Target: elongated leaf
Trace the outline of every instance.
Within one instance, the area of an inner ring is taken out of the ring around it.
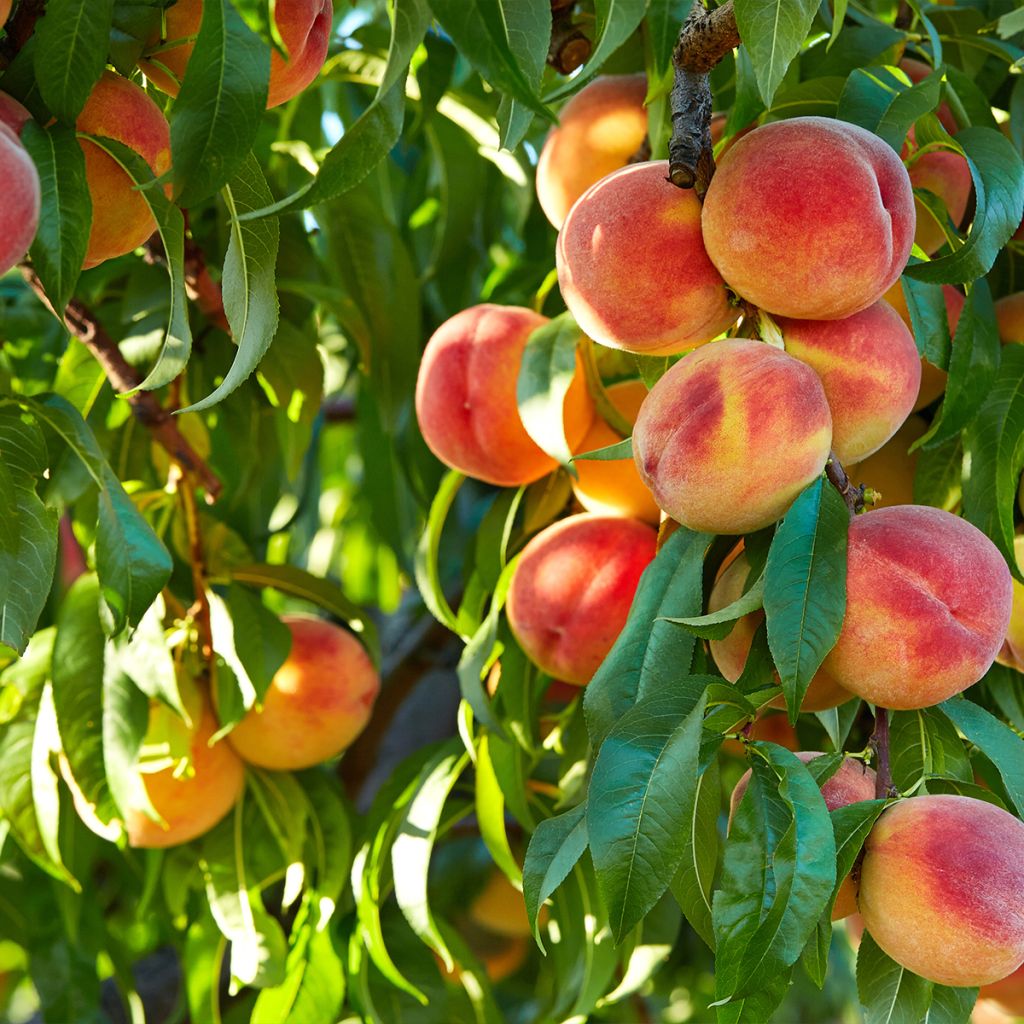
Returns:
[[[231,225],[231,234],[225,259],[222,281],[224,308],[237,349],[236,356],[222,382],[213,393],[183,411],[199,411],[216,404],[239,387],[257,367],[269,348],[277,331],[279,312],[276,284],[276,268],[279,240],[279,225],[275,219],[241,223],[239,215],[267,204],[272,198],[258,163],[250,153],[242,162],[237,173],[223,189]]]
[[[112,798],[124,817],[128,810],[141,810],[154,820],[159,820],[137,767],[138,760],[147,730],[149,715],[149,699],[121,669],[116,659],[108,659],[104,667],[102,691],[103,710],[102,729],[102,746],[105,771]]]
[[[926,1020],[931,997],[932,983],[912,973],[890,959],[877,945],[869,933],[865,932],[858,952],[857,965],[857,985],[861,1003],[865,1011],[865,1024],[920,1024]]]
[[[890,718],[891,768],[894,783],[901,792],[909,792],[931,775],[971,781],[974,775],[962,743],[951,724],[936,708],[926,708],[913,711],[892,712]]]
[[[907,85],[896,72],[879,65],[855,69],[848,79],[839,102],[837,114],[839,118],[859,125],[880,136],[899,154],[904,146],[908,132],[916,120],[938,107],[942,74],[935,72],[916,84]]]
[[[915,504],[929,505],[951,511],[960,506],[963,483],[963,448],[960,437],[933,448],[919,451],[913,484],[913,499]]]
[[[586,688],[584,702],[587,724],[595,751],[620,717],[642,696],[673,689],[677,680],[687,674],[692,661],[695,641],[693,636],[669,623],[656,620],[666,616],[688,616],[698,614],[701,610],[703,561],[712,537],[680,527],[668,540],[641,578],[626,624],[608,655]]]
[[[479,737],[475,761],[475,808],[481,836],[495,863],[509,879],[516,883],[522,883],[522,872],[511,850],[505,823],[505,801],[490,754],[491,737],[485,733]]]
[[[477,720],[501,737],[506,735],[499,719],[493,713],[491,702],[484,688],[483,681],[484,672],[493,662],[498,641],[501,611],[504,604],[514,571],[515,561],[506,566],[496,587],[488,613],[478,629],[468,641],[457,666],[457,671],[462,695],[472,709]]]
[[[62,122],[73,125],[104,68],[115,0],[48,0],[43,18],[36,26],[34,56],[35,73],[41,95],[48,108]]]
[[[678,37],[680,28],[689,12],[693,0],[649,0],[646,16],[646,29],[649,36],[651,54],[648,66],[648,78],[653,82],[657,82],[666,77],[671,67],[672,56]]]
[[[811,0],[735,0],[735,16],[740,37],[750,56],[759,88],[766,105],[770,107],[776,91],[790,63],[799,51],[809,31],[818,5]]]
[[[588,846],[586,804],[580,804],[557,816],[540,822],[532,835],[523,866],[523,892],[529,920],[538,944],[543,948],[538,929],[538,915],[543,904],[565,880]]]
[[[920,354],[941,370],[948,367],[951,347],[950,324],[943,292],[941,286],[916,280],[905,275],[900,280],[902,293],[910,315],[913,335]]]
[[[615,443],[589,452],[579,453],[573,456],[573,461],[587,460],[598,461],[616,461],[624,459],[632,459],[632,438],[630,437]]]
[[[838,637],[845,613],[846,601],[846,544],[849,516],[845,503],[823,477],[819,478],[800,495],[787,513],[772,542],[765,570],[765,609],[769,646],[782,683],[791,722],[795,722],[811,679]]]
[[[438,489],[431,506],[426,526],[418,544],[414,566],[417,587],[428,609],[438,621],[454,632],[458,632],[457,618],[450,607],[444,593],[438,560],[441,535],[445,521],[459,489],[466,478],[452,469],[447,473]]]
[[[45,129],[31,120],[24,127],[21,138],[38,171],[41,190],[41,205],[39,225],[30,250],[33,265],[56,313],[61,319],[75,288],[85,258],[92,219],[92,204],[86,178],[84,156],[74,129],[57,124]]]
[[[833,828],[836,851],[836,880],[834,890],[826,910],[825,917],[830,917],[840,887],[850,873],[869,833],[875,822],[888,803],[885,799],[855,802],[838,808],[830,813]]]
[[[315,882],[320,912],[318,927],[324,928],[347,885],[352,862],[352,827],[338,782],[315,768],[296,775],[311,809],[309,816],[309,842],[313,855],[310,859],[310,865],[315,873]]]
[[[165,608],[162,598],[158,597],[140,621],[139,625],[129,639],[114,652],[108,647],[108,658],[118,656],[122,669],[145,694],[154,699],[159,699],[177,712],[182,719],[189,721],[189,716],[181,697],[173,655],[163,624]]]
[[[696,636],[706,639],[721,639],[728,635],[734,623],[745,615],[758,610],[763,606],[765,581],[763,574],[735,601],[715,612],[686,618],[669,618],[665,620],[684,627]]]

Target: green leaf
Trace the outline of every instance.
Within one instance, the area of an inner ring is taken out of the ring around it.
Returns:
[[[492,737],[484,733],[478,738],[475,761],[475,809],[481,837],[496,865],[514,883],[522,884],[522,873],[509,844],[505,815],[505,801],[490,753]]]
[[[909,792],[930,776],[941,776],[968,781],[972,781],[973,773],[963,745],[949,721],[936,708],[926,708],[918,710],[890,712],[891,771],[894,783],[901,792]]]
[[[735,16],[740,37],[749,53],[762,97],[769,107],[790,63],[798,53],[810,29],[818,5],[812,0],[735,0]]]
[[[108,659],[104,666],[102,696],[103,707],[102,728],[102,746],[105,771],[112,798],[124,817],[129,810],[143,811],[153,820],[160,820],[153,807],[137,765],[147,731],[149,716],[149,699],[122,670],[116,660]]]
[[[903,73],[884,66],[870,66],[856,69],[850,74],[840,99],[837,115],[840,119],[859,125],[880,136],[895,152],[900,153],[906,141],[907,134],[916,120],[938,107],[942,78],[941,73],[935,72],[917,84],[907,85],[903,80]]]
[[[573,456],[573,461],[587,460],[598,461],[616,461],[624,459],[632,459],[632,438],[628,437],[623,440],[589,452],[580,453]]]
[[[773,539],[765,568],[764,604],[770,650],[780,676],[791,723],[795,722],[811,679],[835,643],[841,629],[846,607],[846,547],[849,513],[845,503],[832,486],[821,476],[799,496],[786,514]]]
[[[1008,795],[1017,809],[1018,816],[1024,814],[1024,740],[1009,727],[980,706],[962,697],[956,697],[941,703],[939,708],[969,741],[975,745],[995,766],[999,772]]]
[[[668,616],[687,616],[699,613],[702,605],[703,560],[712,537],[680,527],[668,540],[642,575],[626,624],[606,658],[585,689],[584,706],[588,728],[595,751],[625,712],[643,696],[672,690],[680,676],[687,674],[692,661],[695,641],[692,635],[658,619]]]
[[[832,824],[818,785],[795,755],[770,743],[754,742],[750,785],[734,816],[724,854],[721,882],[713,901],[713,917],[716,939],[716,998],[749,997],[767,986],[798,960],[829,901],[835,884],[836,852]]]
[[[680,867],[692,822],[688,815],[695,801],[699,751],[710,676],[678,680],[675,693],[656,693],[635,703],[607,734],[598,754],[589,788],[587,828],[596,875],[617,943],[659,900]]]
[[[678,39],[680,28],[688,14],[693,0],[649,0],[647,10],[645,24],[650,46],[651,58],[648,68],[648,77],[650,82],[657,82],[667,77],[672,67],[672,55]]]
[[[919,281],[904,274],[900,280],[902,293],[910,315],[913,335],[920,354],[941,370],[948,368],[951,349],[950,326],[943,291],[940,285]],[[912,262],[917,262],[912,256]]]
[[[540,822],[531,837],[523,867],[523,891],[528,917],[538,943],[543,948],[538,929],[538,917],[541,907],[567,878],[587,847],[588,843],[586,804],[580,804],[557,816]]]
[[[237,348],[237,353],[227,374],[213,393],[188,407],[184,412],[204,410],[218,403],[238,388],[257,367],[273,341],[278,327],[279,307],[276,284],[276,268],[279,240],[279,226],[276,220],[240,222],[240,215],[270,201],[271,195],[256,158],[250,153],[242,162],[237,174],[223,189],[231,225],[231,233],[224,264],[222,289],[225,313]]]
[[[984,127],[967,127],[956,134],[955,148],[967,158],[975,185],[976,208],[970,234],[966,243],[951,254],[927,262],[908,266],[904,274],[920,280],[938,283],[971,282],[989,272],[1000,251],[1020,225],[1020,196],[1024,190],[1024,162],[1010,141],[997,130]]]
[[[459,633],[457,619],[445,596],[438,562],[441,534],[447,517],[459,489],[466,478],[456,471],[450,470],[443,479],[431,504],[426,526],[417,546],[414,568],[417,587],[422,598],[428,609],[435,618],[453,632]]]
[[[175,710],[183,720],[188,721],[189,716],[181,697],[173,654],[163,623],[166,612],[162,596],[158,598],[140,620],[138,627],[127,641],[120,645],[116,652],[108,650],[108,656],[117,655],[121,668],[147,696],[161,701]]]
[[[563,408],[565,398],[577,370],[577,346],[582,335],[578,326],[570,313],[565,313],[531,332],[524,350],[517,382],[517,401],[520,418],[528,434],[541,449],[562,465],[569,466],[572,456],[565,434]]]
[[[171,107],[170,120],[173,179],[179,205],[188,208],[213,195],[238,172],[250,154],[265,109],[270,71],[270,53],[267,46],[251,31],[228,0],[206,0],[202,6],[202,21],[177,99]]]
[[[348,884],[352,861],[352,827],[338,780],[334,777],[316,768],[299,773],[295,776],[303,790],[310,809],[307,841],[313,854],[306,859],[314,875],[320,910],[319,928],[326,925]]]
[[[836,880],[833,892],[826,909],[825,917],[830,917],[840,887],[851,872],[866,839],[878,817],[889,801],[882,799],[853,802],[830,812],[836,850]]]
[[[962,493],[964,452],[960,437],[918,453],[913,483],[913,499],[915,504],[928,505],[952,511],[960,505]]]
[[[114,0],[48,0],[43,18],[36,26],[34,56],[35,73],[41,95],[49,110],[62,122],[73,125],[104,69],[109,35],[112,27]]]
[[[85,172],[85,159],[74,129],[57,124],[44,129],[32,120],[24,126],[21,139],[38,171],[41,190],[41,206],[39,224],[30,252],[32,262],[48,298],[60,319],[72,296],[85,259],[92,220],[92,205]]]
[[[763,573],[737,600],[715,612],[687,618],[668,618],[664,620],[682,626],[695,635],[704,639],[722,639],[730,633],[734,623],[745,615],[758,610],[763,606],[765,581]]]
[[[1014,517],[1019,479],[1024,465],[1024,345],[1008,345],[1003,348],[999,370],[988,398],[975,419],[965,429],[963,437],[965,455],[970,458],[970,472],[963,481],[963,505],[966,518],[990,537],[1000,550],[1014,574],[1020,577],[1014,552]]]

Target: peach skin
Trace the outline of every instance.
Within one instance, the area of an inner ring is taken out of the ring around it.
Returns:
[[[15,135],[20,137],[24,125],[32,119],[29,111],[18,101],[6,93],[0,92],[0,125],[6,125]]]
[[[523,549],[507,596],[506,613],[512,632],[530,660],[551,676],[569,682],[586,685],[604,660],[625,624],[642,572],[655,557],[657,536],[655,529],[636,520],[582,514],[568,517],[542,530]]]
[[[559,285],[567,306],[587,336],[609,347],[645,354],[679,353],[717,337],[738,319],[738,309],[732,305],[723,280],[707,256],[701,234],[701,205],[694,192],[678,189],[667,181],[667,161],[632,164],[598,181],[572,207],[559,234],[556,251]]]
[[[778,521],[799,493],[823,472],[832,442],[832,420],[822,383],[813,370],[794,357],[767,344],[744,339],[727,339],[696,350],[679,361],[658,381],[642,405],[633,434],[633,452],[641,478],[651,490],[659,506],[674,519],[693,530],[741,535]],[[764,466],[764,472],[751,472],[751,466]]]
[[[1024,343],[1024,291],[1004,296],[995,302],[995,315],[1000,339],[1004,343]]]
[[[38,226],[41,206],[41,187],[36,167],[15,131],[8,127],[6,120],[0,119],[0,179],[4,187],[4,197],[0,207],[0,274],[6,273],[20,261],[34,240]]]
[[[1010,620],[1012,593],[1010,572],[994,543],[972,524],[944,510],[916,505],[905,505],[869,511],[851,521],[848,537],[847,610],[838,641],[822,665],[846,689],[876,704],[892,709],[914,709],[936,705],[978,681],[993,662],[1004,640]]]
[[[995,660],[1003,665],[1024,673],[1024,584],[1013,578],[1012,583],[1013,594],[1011,618],[1005,638]],[[1018,566],[1024,566],[1024,536],[1017,536],[1014,540],[1014,550]]]
[[[855,125],[820,117],[800,117],[763,125],[736,141],[723,156],[705,198],[702,215],[703,233],[708,255],[730,288],[745,299],[776,315],[819,320],[844,318],[870,306],[898,279],[910,253],[916,226],[910,178],[901,160],[883,140]]]
[[[518,486],[533,482],[556,468],[558,464],[531,439],[520,419],[516,398],[519,369],[529,335],[549,321],[529,309],[486,304],[465,309],[441,325],[426,345],[418,374],[415,403],[420,430],[430,450],[446,465],[474,478],[500,486]],[[563,403],[565,434],[571,450],[575,450],[591,425],[594,413],[580,360],[577,356],[577,370]]]
[[[368,722],[380,687],[380,678],[363,646],[352,633],[332,623],[310,616],[292,615],[281,618],[292,633],[292,647],[288,657],[274,677],[260,705],[251,709],[227,736],[234,749],[248,763],[275,770],[299,770],[335,758],[356,739]]]
[[[860,873],[858,904],[867,930],[884,952],[905,968],[937,984],[961,987],[985,986],[1004,978],[1024,963],[1024,823],[1006,811],[988,802],[955,795],[923,795],[900,801],[883,812],[867,838]]]

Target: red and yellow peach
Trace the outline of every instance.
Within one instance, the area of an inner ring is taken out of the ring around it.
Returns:
[[[19,262],[33,242],[38,226],[41,204],[41,185],[35,165],[19,139],[21,129],[29,116],[22,106],[6,94],[0,93],[0,179],[4,184],[4,199],[0,207],[0,274],[5,273]]]

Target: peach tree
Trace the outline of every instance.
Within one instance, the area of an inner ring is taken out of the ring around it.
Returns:
[[[774,1021],[963,1022],[1024,1011],[1024,449],[1024,15],[1008,0],[729,0],[716,6],[673,0],[0,0],[0,971],[0,1011],[11,1021]]]

